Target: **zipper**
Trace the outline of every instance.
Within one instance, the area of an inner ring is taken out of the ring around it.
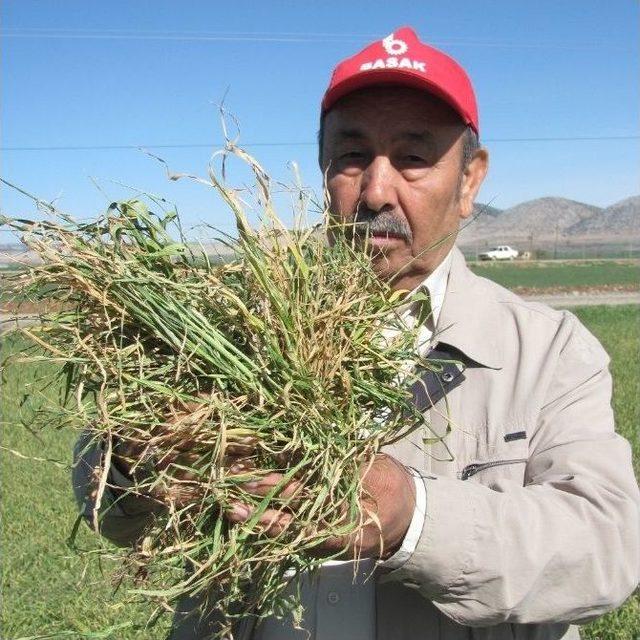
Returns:
[[[528,459],[524,458],[516,459],[500,460],[483,463],[473,463],[466,466],[461,473],[461,480],[466,480],[477,473],[486,469],[507,464],[526,463]]]

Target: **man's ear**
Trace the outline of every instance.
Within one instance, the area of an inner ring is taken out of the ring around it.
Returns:
[[[488,171],[489,159],[488,152],[482,148],[475,151],[473,157],[468,163],[463,172],[459,193],[460,211],[460,217],[465,219],[471,216],[473,212],[473,207],[477,194]]]

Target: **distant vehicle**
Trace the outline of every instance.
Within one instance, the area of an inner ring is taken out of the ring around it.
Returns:
[[[479,254],[479,260],[512,260],[518,257],[519,253],[518,251],[506,245],[502,245],[493,248],[488,251]]]

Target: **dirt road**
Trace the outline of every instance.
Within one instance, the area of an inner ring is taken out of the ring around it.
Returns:
[[[607,305],[640,304],[640,291],[624,291],[622,292],[587,292],[543,294],[543,293],[523,296],[525,299],[543,303],[556,308],[568,308],[582,306]]]

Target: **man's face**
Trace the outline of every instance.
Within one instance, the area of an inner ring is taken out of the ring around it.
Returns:
[[[339,101],[325,117],[321,160],[331,201],[332,215],[340,221],[368,223],[356,229],[356,237],[369,235],[368,245],[376,271],[397,289],[411,289],[418,285],[442,260],[454,242],[460,219],[471,215],[475,196],[486,172],[488,156],[481,150],[463,171],[462,150],[465,127],[453,110],[441,101],[424,92],[402,87],[381,86],[352,93]]]

